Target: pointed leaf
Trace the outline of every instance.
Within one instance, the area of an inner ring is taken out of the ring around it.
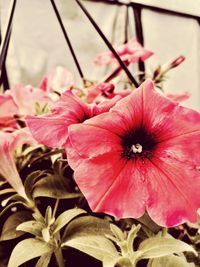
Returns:
[[[195,253],[193,254],[197,254],[195,250],[194,250],[192,246],[190,246],[184,242],[173,238],[156,237],[152,237],[142,242],[139,247],[139,251],[143,253],[142,254],[140,258],[146,259],[149,258],[153,258],[165,256],[175,253],[177,253],[185,251],[189,251]]]
[[[103,219],[98,218],[93,216],[82,216],[77,218],[76,218],[72,221],[66,226],[64,234],[62,240],[65,241],[76,237],[92,235],[102,235],[111,234],[110,225],[111,224],[107,221]]]
[[[53,251],[53,247],[46,243],[37,239],[31,238],[27,239],[26,239],[17,244],[13,251],[9,260],[8,267],[17,267],[26,262],[32,259],[40,256],[44,254],[49,253]]]
[[[56,220],[54,224],[54,228],[53,233],[55,234],[57,232],[63,227],[67,224],[74,218],[81,214],[85,214],[87,212],[81,209],[75,208],[74,209],[68,210],[59,215],[59,216]]]
[[[124,234],[120,228],[113,224],[110,224],[110,228],[113,234],[119,241],[123,241],[125,238]]]
[[[132,227],[128,234],[127,240],[127,244],[129,253],[132,253],[133,251],[133,245],[134,241],[137,236],[138,231],[140,230],[141,226],[140,224],[136,225],[138,226],[132,225]]]
[[[27,177],[24,184],[26,194],[28,198],[32,200],[32,192],[34,185],[34,184],[36,181],[36,180],[40,178],[44,175],[45,175],[45,171],[36,171],[34,172],[33,172],[27,176]]]
[[[67,246],[72,247],[85,253],[103,262],[105,261],[103,260],[111,261],[116,259],[114,258],[119,258],[120,255],[111,241],[102,236],[92,235],[88,236],[85,236],[73,238],[74,239],[69,240],[62,244],[62,246]]]
[[[171,256],[167,256],[154,259],[151,259],[148,264],[147,267],[193,267],[193,266],[195,267],[195,265],[187,262],[185,258],[173,255],[169,255]]]
[[[33,193],[33,196],[34,198],[39,197],[48,197],[58,199],[65,199],[76,198],[81,196],[80,193],[72,193],[68,191],[68,185],[66,181],[62,176],[56,175],[49,175],[44,178],[39,180],[35,185]]]
[[[17,231],[20,231],[27,232],[34,235],[35,236],[42,236],[42,229],[45,228],[45,225],[40,222],[34,221],[36,220],[32,220],[30,221],[24,222],[17,226]]]
[[[42,255],[35,266],[36,267],[47,267],[51,259],[52,253],[48,253],[43,255]]]
[[[23,222],[31,219],[31,213],[26,211],[21,211],[11,214],[5,222],[2,229],[0,241],[1,239],[1,241],[13,239],[18,237],[24,234],[24,232],[16,230],[17,226],[21,224]]]

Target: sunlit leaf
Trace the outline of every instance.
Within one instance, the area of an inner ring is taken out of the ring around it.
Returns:
[[[196,266],[192,263],[188,263],[185,258],[173,255],[169,255],[171,256],[160,257],[160,258],[151,259],[148,264],[147,267],[194,267]]]
[[[62,244],[62,246],[65,246],[72,247],[85,253],[103,262],[106,260],[107,261],[113,261],[120,256],[118,252],[115,247],[111,241],[102,236],[92,235],[88,235],[90,236],[83,236],[74,238],[69,240]]]
[[[133,252],[133,245],[134,241],[137,236],[137,234],[141,227],[141,225],[137,225],[136,227],[134,224],[128,234],[127,241],[127,246],[130,253]]]
[[[29,220],[31,221],[24,222],[17,226],[17,230],[20,231],[27,232],[34,235],[35,236],[41,236],[42,230],[44,227],[45,229],[45,225],[40,222],[33,220]]]
[[[13,251],[9,260],[8,267],[17,267],[26,262],[32,259],[53,251],[53,247],[51,246],[47,243],[37,239],[31,238],[27,239],[26,239],[17,244]]]
[[[71,209],[66,211],[59,215],[54,224],[54,228],[53,233],[55,234],[57,232],[63,227],[67,224],[74,218],[81,214],[85,214],[87,212],[81,209],[75,208],[73,209]]]
[[[49,253],[42,255],[35,266],[36,267],[47,267],[48,266],[51,259],[52,253]]]
[[[142,252],[141,258],[145,259],[149,258],[153,258],[165,256],[175,253],[179,253],[185,251],[189,251],[194,253],[195,255],[196,253],[196,252],[193,248],[193,247],[182,241],[172,238],[156,237],[152,237],[142,242],[139,247],[139,251]]]

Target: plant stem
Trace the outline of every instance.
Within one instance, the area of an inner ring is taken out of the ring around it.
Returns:
[[[55,205],[53,211],[52,217],[54,218],[56,214],[58,208],[59,202],[61,200],[57,199],[56,200]]]
[[[59,267],[65,267],[64,261],[61,248],[59,248],[54,252],[57,263]]]

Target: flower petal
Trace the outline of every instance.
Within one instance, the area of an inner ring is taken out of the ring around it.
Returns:
[[[192,170],[190,165],[187,165],[173,159],[168,158],[162,159],[158,158],[154,158],[154,160],[149,161],[148,168],[148,175],[147,186],[149,194],[149,198],[147,204],[147,210],[150,216],[156,223],[160,225],[169,227],[177,225],[182,223],[186,221],[196,222],[197,218],[197,210],[200,205],[200,193],[198,189],[196,189],[200,187],[200,176],[199,172],[195,169]]]
[[[39,143],[54,148],[59,148],[63,147],[67,139],[68,133],[68,127],[73,121],[68,120],[63,116],[57,116],[50,114],[51,115],[41,116],[26,116],[26,122],[33,136],[38,142]]]
[[[118,218],[126,218],[130,217],[135,218],[141,217],[145,211],[145,205],[147,196],[146,189],[144,182],[145,180],[141,171],[141,161],[136,160],[132,162],[128,160],[125,165],[115,177],[112,184],[108,186],[107,183],[107,189],[104,194],[100,198],[98,203],[94,210],[99,212],[103,212],[108,213]],[[94,194],[93,199],[96,198]],[[98,167],[96,167],[96,168],[98,172]]]
[[[192,133],[193,132],[200,132],[200,114],[193,110],[179,106],[179,104],[170,100],[154,90],[153,87],[143,85],[143,118],[144,118],[143,122],[149,132],[153,132],[158,138],[160,142],[178,136]]]
[[[68,132],[70,142],[73,147],[80,156],[80,157],[87,158],[87,157],[91,159],[91,158],[108,153],[112,152],[113,153],[118,152],[119,154],[122,153],[121,143],[121,139],[116,135],[108,131],[101,128],[90,125],[80,124],[74,124],[69,127],[69,134]],[[88,143],[89,141],[90,145],[88,147]]]
[[[82,162],[75,171],[74,177],[80,189],[88,201],[91,208],[95,211],[100,211],[98,208],[96,209],[102,198],[106,193],[109,188],[113,183],[121,171],[126,165],[126,161],[122,160],[117,154],[109,153],[91,159],[83,160]],[[115,166],[115,168],[112,167]]]

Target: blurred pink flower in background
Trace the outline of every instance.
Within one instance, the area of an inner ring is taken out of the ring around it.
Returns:
[[[123,61],[127,61],[131,63],[136,63],[140,60],[144,61],[154,54],[153,53],[153,52],[145,48],[139,43],[134,39],[130,39],[127,43],[122,45],[117,48],[116,47],[116,51]],[[113,63],[117,63],[117,62],[114,55],[113,56],[112,52],[108,51],[101,54],[100,54],[95,58],[94,63],[99,66],[107,65]]]
[[[185,101],[189,99],[191,95],[189,92],[186,92],[177,94],[169,93],[171,94],[166,94],[167,97],[174,101],[181,102]]]
[[[0,130],[3,129],[5,129],[11,131],[15,129],[17,125],[16,121],[15,116],[16,115],[19,113],[18,108],[12,97],[9,95],[1,94],[0,97]]]
[[[176,102],[170,100],[155,90],[151,81],[146,81],[130,95],[120,100],[110,111],[87,120],[81,124],[70,125],[66,147],[68,162],[75,171],[74,176],[77,183],[87,200],[92,210],[96,212],[104,212],[120,218],[132,217],[137,218],[143,215],[146,210],[150,216],[157,224],[169,227],[177,225],[186,221],[195,222],[197,218],[197,210],[200,205],[200,191],[196,189],[200,187],[200,173],[198,169],[200,165],[200,114],[193,110],[182,107]]]
[[[22,86],[24,85],[17,85],[6,91],[5,94],[11,95],[18,108],[18,114],[20,115],[35,114],[36,112],[36,103],[38,103],[42,106],[52,102],[52,100],[49,95],[45,92],[38,88],[33,87],[30,85]]]
[[[109,83],[100,83],[96,84],[87,89],[88,91],[88,93],[86,99],[87,103],[99,103],[107,99],[111,99],[116,96],[123,97],[124,97],[131,93],[132,91],[128,89],[124,90],[119,91],[121,92],[117,92],[115,91],[115,87],[113,84]]]
[[[23,144],[28,144],[33,146],[37,145],[37,142],[35,141],[27,128],[24,128],[11,133],[1,132],[0,130],[0,173],[3,177],[12,187],[19,195],[25,198],[26,198],[25,190],[15,164],[15,162],[14,153],[16,149],[22,147]]]
[[[74,85],[74,79],[72,73],[70,72],[66,69],[64,67],[58,66],[53,70],[46,76],[43,78],[39,86],[39,88],[43,90],[50,93],[55,92],[61,93],[60,94],[69,89]]]

